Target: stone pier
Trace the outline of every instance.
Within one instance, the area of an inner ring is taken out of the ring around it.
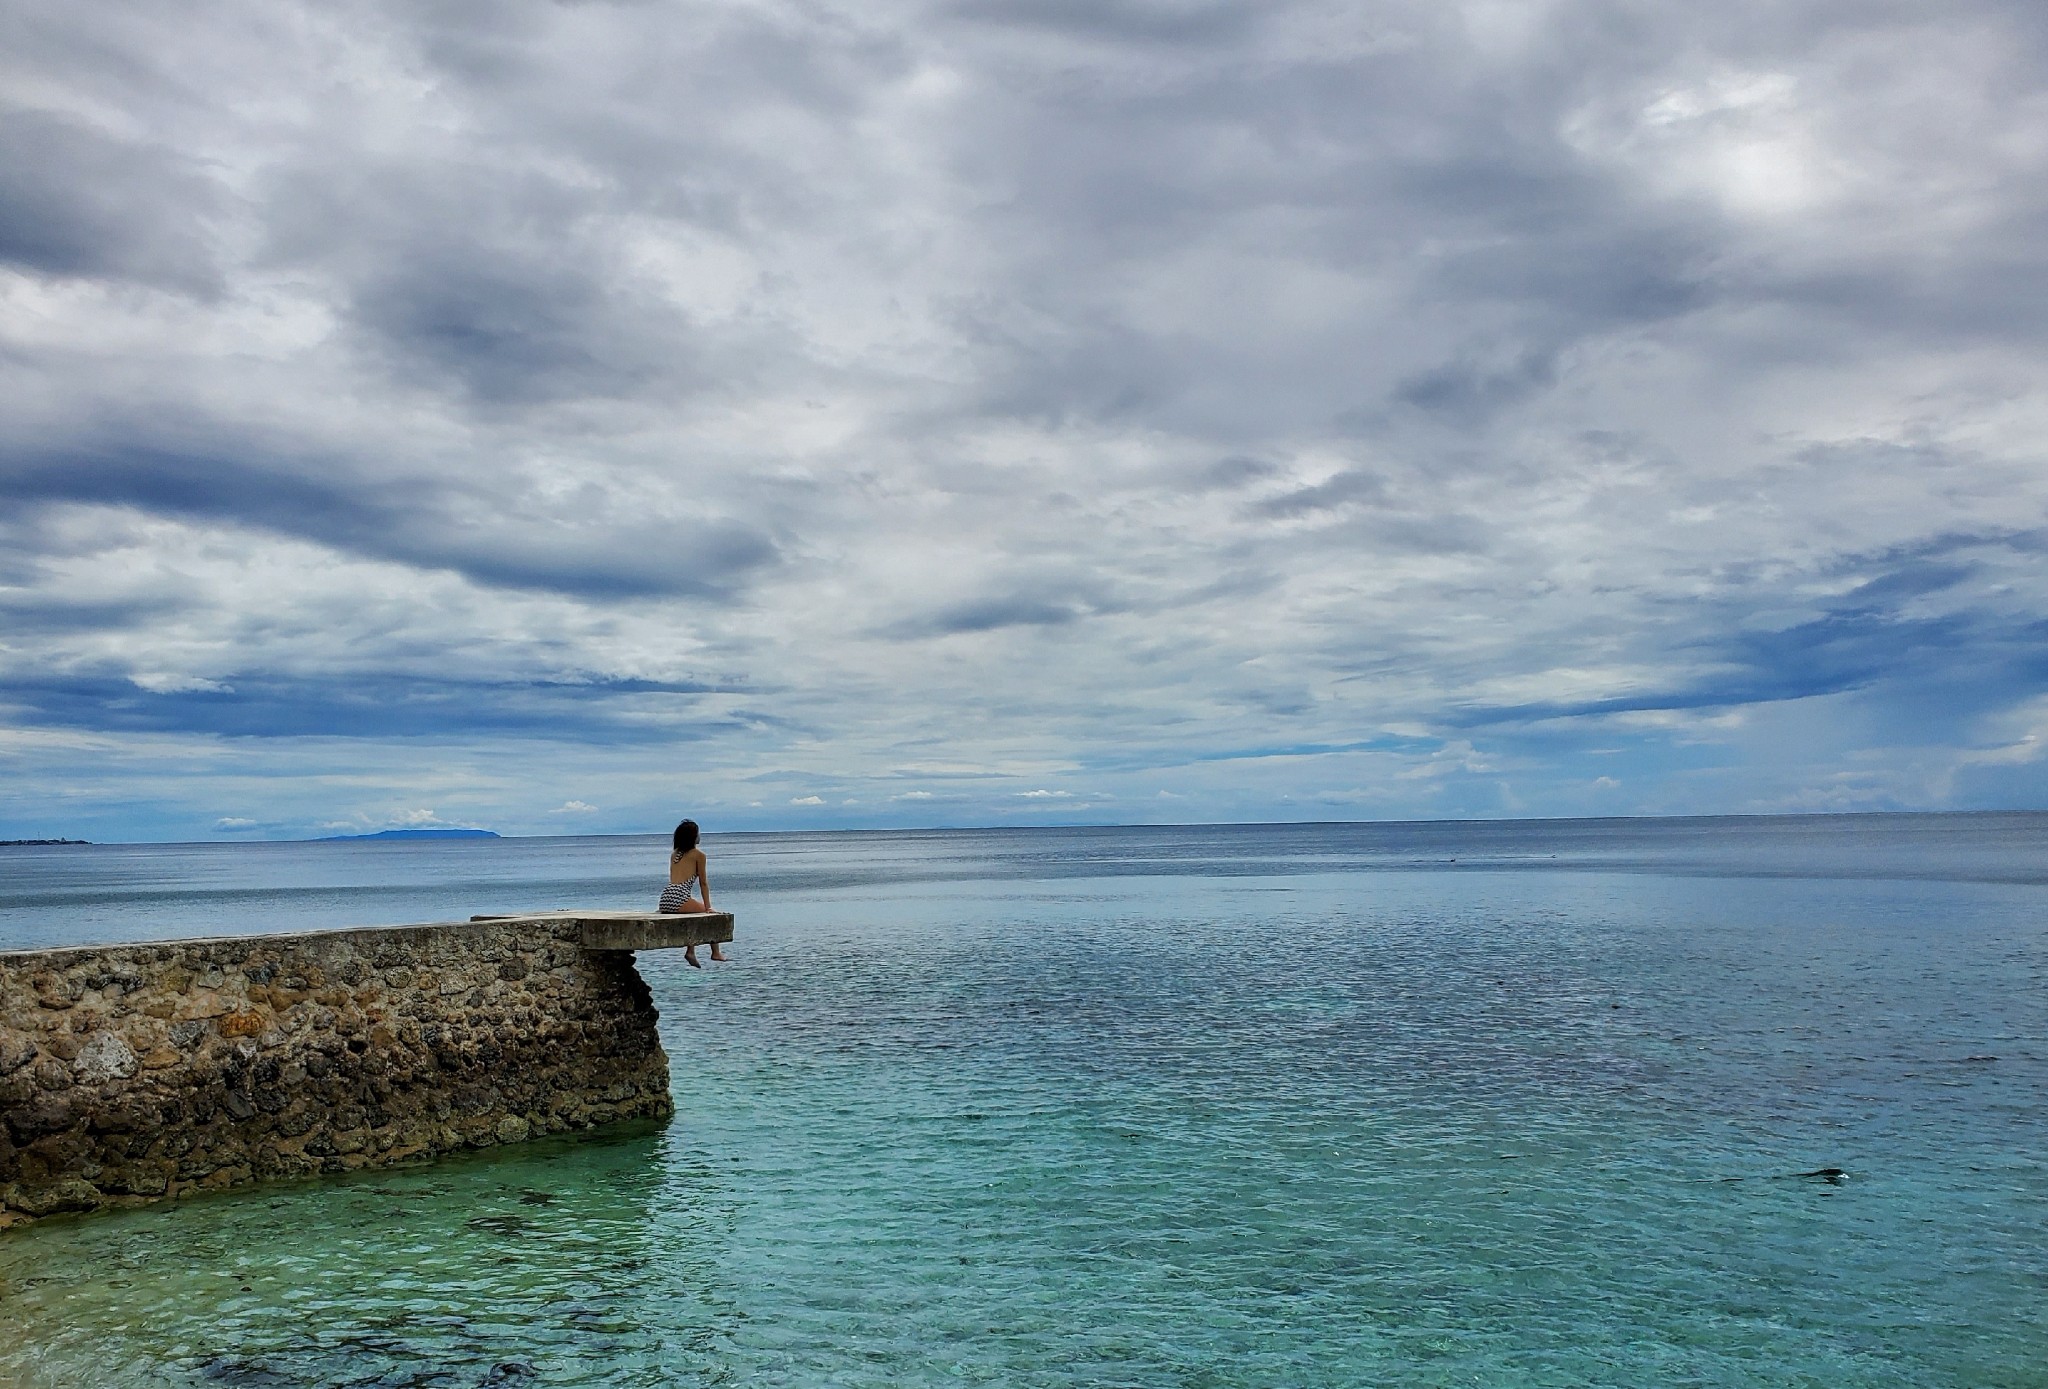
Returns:
[[[632,952],[732,940],[732,916],[560,912],[443,923],[0,953],[0,1229],[56,1212],[145,1202],[252,1182],[424,1160],[442,1153],[672,1113],[667,1060],[656,1035],[656,1011]]]

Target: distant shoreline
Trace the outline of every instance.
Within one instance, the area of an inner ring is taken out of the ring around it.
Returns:
[[[92,841],[64,838],[33,838],[29,839],[10,839],[0,840],[0,847],[84,846],[90,845]]]

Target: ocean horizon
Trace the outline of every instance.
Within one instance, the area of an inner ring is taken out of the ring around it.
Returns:
[[[714,831],[722,837],[736,839],[792,835],[925,834],[1091,830],[1174,830],[1304,827],[1392,827],[1500,825],[1684,824],[1726,822],[1946,820],[2048,815],[2045,809],[1997,807],[1956,810],[1737,811],[1675,814],[1428,816],[1361,819],[1352,817],[1190,821],[1035,821],[1031,824],[997,823],[750,828]],[[0,845],[30,847],[94,847],[196,845],[223,846],[269,844],[434,840],[454,837],[535,840],[640,839],[667,829],[531,834],[496,830],[484,825],[452,825],[393,827],[356,834],[152,840],[29,837],[0,840]]]
[[[673,1123],[38,1224],[0,1236],[0,1382],[29,1385],[932,1384],[2048,1386],[2048,813],[1949,814],[796,832],[708,835],[715,903],[737,915],[734,964],[696,972],[666,953],[641,956],[672,1065]],[[13,847],[0,854],[0,949],[380,924],[557,908],[650,909],[665,869],[664,836]]]

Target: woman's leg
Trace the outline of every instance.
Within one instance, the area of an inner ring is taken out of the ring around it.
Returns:
[[[709,904],[698,899],[692,899],[685,905],[684,910],[688,912],[702,912],[707,913],[711,911]],[[722,951],[720,942],[710,942],[710,958],[715,962],[727,962],[729,958]]]
[[[690,898],[685,900],[679,909],[679,914],[691,914],[708,913],[710,909],[707,903],[697,898]],[[695,945],[685,947],[685,961],[692,967],[702,968],[695,955]],[[725,962],[728,958],[720,951],[718,943],[714,942],[711,946],[711,958],[718,962]]]

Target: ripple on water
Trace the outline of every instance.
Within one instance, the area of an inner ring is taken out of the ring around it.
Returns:
[[[648,954],[682,1117],[673,1125],[36,1227],[0,1241],[0,1298],[18,1337],[0,1338],[0,1377],[51,1385],[1013,1385],[2048,1385],[2048,1262],[2042,918],[2026,888],[1946,884],[1753,884],[1553,874],[1507,879],[1379,873],[1366,893],[1352,880],[1085,883],[1017,898],[857,889],[765,910],[732,969],[698,974]],[[1840,1183],[1794,1174],[1843,1167]]]

